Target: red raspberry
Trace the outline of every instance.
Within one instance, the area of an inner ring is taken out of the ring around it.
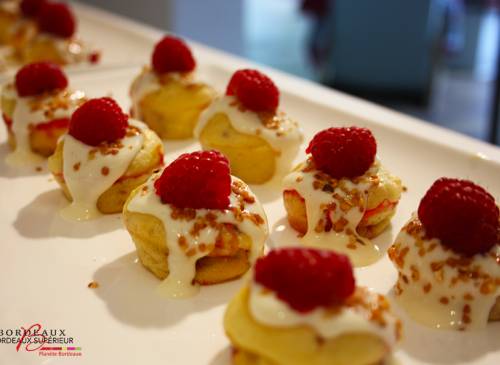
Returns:
[[[89,100],[82,105],[73,113],[69,126],[69,134],[80,141],[88,145],[96,146],[103,142],[112,142],[122,138],[125,136],[128,123],[128,117],[114,100],[108,97],[104,97]]]
[[[156,44],[152,56],[152,64],[155,71],[160,74],[168,72],[190,72],[195,68],[196,63],[190,49],[182,39],[171,36],[165,36],[161,41]]]
[[[229,163],[226,157],[217,151],[200,151],[196,152],[183,154],[165,168],[161,176],[156,180],[154,185],[157,195],[161,197],[162,203],[171,204],[179,208],[210,209],[225,209],[230,205],[229,196],[231,192],[231,180]]]
[[[235,72],[232,76],[227,87],[226,94],[229,95],[234,95],[241,102],[243,106],[251,110],[259,112],[262,111],[275,112],[279,104],[279,90],[271,79],[259,71],[250,69],[243,69]]]
[[[29,17],[34,17],[38,15],[42,7],[46,4],[47,0],[22,0],[20,4],[20,8],[24,16]]]
[[[345,127],[341,128],[330,128],[317,133],[311,141],[305,153],[311,153],[316,167],[336,179],[345,178],[352,178],[363,175],[374,162],[377,149],[376,141],[370,130],[365,128],[351,127]]]
[[[70,8],[66,4],[47,2],[41,9],[38,16],[38,25],[41,31],[55,35],[64,38],[70,38],[76,32],[76,20]]]
[[[267,288],[275,292],[280,299],[286,302],[294,309],[300,312],[307,312],[319,307],[325,307],[340,304],[355,291],[355,280],[351,264],[347,256],[327,250],[304,248],[283,248],[270,251],[268,255],[259,259],[255,266],[255,281]]]
[[[21,68],[17,73],[15,77],[15,84],[18,95],[22,97],[42,94],[50,91],[67,88],[68,81],[64,73],[59,66],[48,62],[38,62],[29,64]]]
[[[447,178],[439,178],[429,189],[421,201],[418,210],[418,216],[424,227],[428,236],[439,238],[443,244],[457,252],[468,256],[489,251],[495,245],[500,243],[499,209],[494,199],[486,190],[470,181]]]

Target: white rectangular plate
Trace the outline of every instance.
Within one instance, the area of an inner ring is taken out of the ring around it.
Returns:
[[[3,127],[0,133],[0,233],[0,290],[0,364],[166,364],[171,365],[190,364],[229,365],[229,344],[222,327],[224,307],[245,279],[202,289],[199,295],[187,301],[166,300],[157,296],[154,290],[159,281],[138,263],[132,242],[117,214],[86,223],[68,222],[59,217],[58,210],[67,203],[44,166],[42,172],[31,170],[19,171],[8,168],[3,161],[7,152],[6,135]],[[300,123],[308,141],[317,131],[331,126],[355,124],[371,128],[378,141],[380,160],[394,173],[401,177],[408,190],[403,196],[391,230],[376,240],[386,248],[418,204],[420,198],[433,181],[440,176],[469,178],[486,187],[498,200],[500,193],[500,149],[429,125],[414,119],[261,66],[282,88],[282,108]],[[432,330],[418,325],[401,313],[404,324],[404,340],[396,355],[402,364],[500,364],[500,323],[492,324],[484,331],[466,333]],[[78,7],[82,28],[89,31],[83,34],[106,49],[126,48],[132,64],[147,62],[151,48],[161,33],[111,15],[84,7]],[[9,329],[25,328],[38,322],[46,329],[63,329],[81,350],[82,356],[77,358],[42,357],[36,352],[16,351],[15,345],[2,343]],[[126,110],[129,106],[128,91],[131,80],[141,69],[137,67],[114,66],[86,72],[72,73],[71,86],[87,91],[91,96],[113,95]],[[222,91],[232,71],[236,68],[254,66],[249,62],[194,44],[200,76]],[[260,198],[268,215],[271,231],[268,247],[285,242],[296,243],[297,237],[287,225],[279,187],[252,187]],[[388,293],[396,279],[396,271],[385,257],[374,265],[356,270],[358,284],[369,286],[382,293]],[[165,143],[167,163],[183,152],[199,149],[197,141]],[[99,289],[89,289],[86,285],[92,281],[99,282]],[[303,151],[296,161],[305,157]]]

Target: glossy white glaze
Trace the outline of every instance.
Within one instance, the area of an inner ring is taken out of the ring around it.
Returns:
[[[60,93],[41,96],[25,97],[20,97],[13,87],[6,87],[4,97],[11,99],[15,99],[15,107],[12,118],[12,131],[15,137],[16,143],[16,148],[6,156],[6,162],[12,166],[28,166],[43,162],[45,158],[33,152],[30,143],[30,128],[39,124],[51,120],[63,118],[69,118],[74,111],[85,96],[83,92],[79,91],[72,92],[64,98],[68,102],[56,107],[50,105],[56,98],[60,98],[67,91],[61,91]],[[51,117],[48,119],[44,112],[49,109],[53,112]]]
[[[197,294],[198,286],[192,282],[196,273],[196,261],[200,258],[208,255],[209,251],[198,250],[199,244],[211,245],[215,244],[219,231],[209,226],[201,229],[197,235],[190,234],[193,222],[183,219],[172,219],[173,207],[169,204],[164,204],[155,192],[154,182],[162,173],[158,173],[152,176],[145,184],[146,188],[145,193],[138,193],[132,198],[127,207],[129,211],[151,215],[159,219],[163,224],[166,236],[165,240],[169,249],[168,260],[169,274],[159,287],[159,293],[164,296],[172,298],[184,298]],[[246,213],[259,215],[263,220],[263,224],[257,224],[246,216],[239,222],[230,207],[238,207],[240,203],[237,195],[232,191],[230,197],[230,205],[229,209],[220,210],[196,209],[196,217],[202,217],[209,213],[215,214],[217,223],[226,223],[234,225],[243,233],[250,237],[252,246],[250,251],[249,260],[252,265],[262,252],[263,246],[268,234],[267,218],[261,205],[255,196],[241,180],[232,177],[233,182],[239,182],[244,185],[247,193],[256,200],[252,203],[246,203],[244,209]],[[178,242],[180,237],[186,238],[187,247],[183,250]],[[195,253],[188,256],[186,252],[191,251]]]
[[[356,228],[361,221],[366,210],[368,192],[372,185],[370,176],[377,176],[380,183],[392,184],[393,179],[388,178],[388,173],[377,161],[370,168],[356,183],[349,179],[340,179],[337,186],[331,191],[325,191],[320,188],[315,188],[315,175],[318,171],[314,169],[310,171],[303,171],[302,166],[296,169],[284,178],[283,187],[285,191],[289,190],[298,192],[305,202],[308,225],[308,231],[301,239],[303,243],[310,246],[335,250],[348,255],[355,266],[365,266],[378,260],[382,254],[378,246],[374,244],[369,240],[362,237],[357,233]],[[333,203],[337,206],[329,214],[332,223],[343,219],[348,223],[338,232],[333,229],[328,232],[315,230],[319,221],[324,220],[325,208]],[[337,193],[341,198],[345,198],[353,192],[361,193],[362,201],[360,207],[354,206],[346,212],[340,208],[341,202],[333,197]]]
[[[496,245],[486,254],[478,254],[469,259],[465,258],[442,245],[439,239],[429,239],[425,237],[425,230],[421,227],[415,214],[409,222],[418,222],[419,231],[410,234],[404,227],[395,239],[394,252],[391,256],[400,274],[396,290],[398,304],[402,306],[412,318],[423,324],[431,327],[447,329],[481,329],[487,325],[489,314],[496,300],[500,295],[500,285],[494,283],[500,283],[500,245]],[[487,277],[492,280],[483,279]]]
[[[62,216],[71,220],[88,220],[101,215],[97,207],[97,202],[100,196],[116,182],[124,173],[143,145],[143,133],[130,136],[126,136],[120,141],[121,145],[116,154],[103,154],[96,147],[85,144],[68,134],[62,137],[64,141],[63,152],[63,176],[72,198],[72,203],[61,211]],[[133,120],[129,120],[129,124],[140,129],[147,128],[143,123]]]
[[[363,305],[349,306],[343,306],[338,310],[333,311],[323,308],[318,308],[306,313],[301,313],[293,309],[285,302],[279,299],[274,292],[267,290],[253,280],[250,284],[249,307],[250,312],[255,320],[267,326],[285,328],[297,326],[307,326],[313,329],[317,334],[326,339],[337,337],[344,334],[361,333],[369,333],[381,338],[392,348],[397,342],[397,325],[398,319],[388,310],[382,310],[385,326],[372,318],[373,311],[379,306],[379,299],[377,294],[363,287]]]

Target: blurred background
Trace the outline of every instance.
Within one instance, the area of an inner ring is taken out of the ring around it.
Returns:
[[[90,3],[209,45],[375,102],[485,141],[499,144],[500,104],[499,81],[500,53],[500,0],[377,0],[140,0],[82,0]]]

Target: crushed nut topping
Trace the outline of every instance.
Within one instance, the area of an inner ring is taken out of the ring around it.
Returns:
[[[75,93],[67,90],[62,91],[58,90],[56,91],[52,91],[41,94],[34,97],[33,98],[30,103],[30,111],[34,112],[43,111],[44,116],[47,120],[54,119],[57,111],[64,110],[68,110],[76,106],[79,106],[84,103],[87,99],[83,97],[76,99],[74,97]]]
[[[206,211],[189,208],[179,208],[172,206],[170,216],[173,220],[179,220],[190,222],[191,226],[188,232],[189,237],[198,238],[203,230],[209,228],[213,229],[217,234],[215,242],[211,244],[204,242],[199,243],[195,246],[191,246],[187,237],[183,236],[178,237],[178,243],[185,254],[189,257],[194,255],[198,252],[204,253],[208,253],[208,256],[231,256],[236,254],[238,250],[249,250],[248,243],[243,242],[242,233],[235,224],[219,222],[217,212],[212,210]],[[231,212],[237,222],[248,220],[258,226],[265,223],[264,218],[258,214],[252,213],[246,209],[246,205],[256,203],[256,199],[250,192],[245,184],[238,180],[233,180],[231,187],[232,193],[237,203],[228,207],[226,211]]]
[[[87,286],[88,288],[95,289],[99,287],[99,283],[95,281],[90,282]]]
[[[471,307],[479,296],[495,295],[500,290],[500,273],[488,272],[483,260],[479,261],[474,257],[468,257],[458,254],[435,239],[426,236],[425,229],[419,219],[416,216],[403,227],[401,231],[412,237],[412,245],[418,254],[419,262],[409,262],[408,255],[410,249],[409,245],[397,240],[388,250],[389,257],[398,269],[398,280],[395,287],[395,295],[401,295],[406,289],[408,285],[414,285],[423,278],[422,274],[425,269],[424,279],[433,281],[434,287],[427,281],[421,287],[424,294],[433,294],[439,304],[455,307],[464,301],[471,303],[463,305],[461,316],[461,329],[465,329],[472,322]],[[497,262],[500,258],[500,252],[495,248],[482,257]],[[441,286],[447,290],[448,295],[440,295],[439,289],[434,286]],[[435,253],[438,248],[444,252],[444,257]],[[454,295],[449,295],[449,289],[453,288]],[[411,281],[409,281],[406,273],[410,273]],[[432,258],[426,257],[432,254]]]

